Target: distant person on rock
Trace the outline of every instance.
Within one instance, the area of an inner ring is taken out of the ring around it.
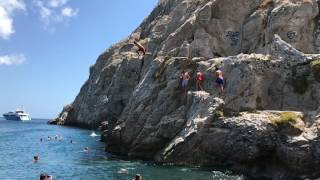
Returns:
[[[224,89],[224,82],[223,73],[220,69],[220,68],[216,66],[215,69],[215,73],[216,81],[215,81],[218,86],[220,90],[220,93],[223,93]]]
[[[142,180],[142,176],[140,174],[136,174],[134,178],[132,179],[135,180]]]
[[[134,45],[139,49],[136,51],[139,56],[142,55],[139,53],[142,53],[143,57],[146,53],[146,51],[145,47],[138,42],[140,40],[136,39],[134,41]]]
[[[181,80],[181,85],[184,90],[185,95],[187,92],[188,81],[190,80],[190,76],[188,71],[184,70],[183,70],[181,74],[180,78],[182,81]]]
[[[203,75],[200,69],[198,69],[196,79],[196,86],[198,92],[200,90],[203,91],[202,85],[203,83]]]

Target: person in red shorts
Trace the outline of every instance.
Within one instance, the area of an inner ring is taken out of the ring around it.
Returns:
[[[203,75],[200,69],[198,69],[196,79],[196,87],[198,92],[199,90],[203,91],[203,87],[202,86],[204,77],[203,79]]]

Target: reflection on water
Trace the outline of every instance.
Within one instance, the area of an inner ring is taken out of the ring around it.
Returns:
[[[90,137],[90,131],[76,128],[46,125],[46,120],[33,120],[30,122],[22,122],[8,121],[0,119],[0,155],[1,159],[0,168],[0,180],[25,179],[39,179],[40,172],[46,172],[53,175],[57,180],[64,179],[81,179],[92,180],[96,179],[119,180],[126,180],[131,179],[137,173],[141,174],[145,180],[179,180],[192,179],[194,180],[243,179],[243,176],[228,175],[218,171],[212,171],[193,168],[160,165],[150,162],[137,161],[129,160],[108,154],[104,152],[104,144],[99,141],[99,137]],[[37,163],[33,162],[33,155],[39,155],[41,160]],[[83,147],[89,147],[89,154],[83,151]],[[56,135],[63,138],[60,140],[54,140]],[[52,140],[47,140],[49,135]],[[40,138],[43,139],[41,143]],[[73,143],[70,143],[71,139]]]

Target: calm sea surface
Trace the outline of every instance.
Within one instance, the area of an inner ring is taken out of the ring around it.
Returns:
[[[144,180],[198,180],[243,179],[243,177],[215,171],[184,167],[157,165],[151,162],[135,161],[113,156],[104,152],[104,144],[99,141],[100,137],[89,137],[90,131],[76,128],[46,125],[46,120],[33,120],[30,122],[20,122],[4,120],[0,118],[0,180],[9,180],[20,179],[29,180],[39,179],[40,173],[45,172],[54,176],[55,180],[83,179],[84,180],[127,180],[132,179],[133,175],[140,173]],[[39,155],[41,160],[37,163],[33,162],[33,155]],[[82,152],[84,147],[90,147],[90,153]],[[57,135],[63,137],[60,141],[53,138]],[[49,136],[53,137],[49,142],[47,138]],[[40,143],[40,138],[44,139]],[[74,141],[71,145],[70,140]]]

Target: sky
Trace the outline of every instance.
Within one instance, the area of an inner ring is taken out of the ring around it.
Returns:
[[[141,0],[137,1],[127,0],[18,0],[0,0],[0,114],[12,111],[21,106],[28,111],[32,118],[54,118],[60,113],[64,105],[71,103],[79,92],[81,87],[89,76],[89,67],[95,63],[98,56],[111,45],[127,37],[150,13],[159,0]]]

